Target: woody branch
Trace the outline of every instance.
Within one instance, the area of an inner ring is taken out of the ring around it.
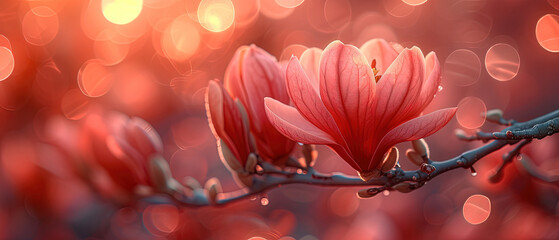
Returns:
[[[436,161],[426,158],[424,163],[428,167],[412,171],[406,171],[400,168],[398,164],[391,170],[385,172],[379,177],[364,181],[360,178],[337,173],[323,174],[310,167],[279,169],[262,161],[257,161],[261,171],[252,173],[254,177],[252,186],[235,192],[223,193],[216,189],[187,186],[183,186],[173,191],[165,192],[176,202],[182,205],[196,207],[211,205],[224,205],[265,193],[267,191],[284,185],[297,183],[304,184],[326,186],[366,186],[373,187],[359,191],[358,196],[363,197],[371,197],[385,190],[390,191],[410,192],[420,187],[437,176],[454,169],[461,168],[469,169],[475,174],[473,165],[482,158],[508,145],[516,145],[514,149],[504,155],[502,164],[497,170],[491,181],[498,181],[502,176],[502,170],[512,159],[520,154],[521,149],[535,138],[541,139],[559,132],[559,110],[552,112],[525,122],[520,122],[502,119],[502,112],[489,111],[487,115],[488,121],[509,126],[501,131],[489,133],[485,132],[479,132],[474,136],[467,136],[462,132],[457,132],[457,136],[461,139],[469,141],[477,140],[490,142],[480,147],[465,152],[453,158],[441,161]],[[533,166],[523,157],[523,164],[529,173],[539,180],[555,183],[559,182],[559,178],[555,176],[545,176],[537,172]]]

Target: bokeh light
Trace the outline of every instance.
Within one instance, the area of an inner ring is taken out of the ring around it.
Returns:
[[[275,0],[277,4],[285,8],[294,8],[300,5],[305,1],[303,0]]]
[[[416,6],[424,4],[424,3],[428,1],[426,0],[402,0],[403,2],[412,6]]]
[[[79,87],[83,94],[90,97],[98,97],[102,96],[108,92],[112,86],[113,81],[114,79],[109,71],[105,65],[103,65],[101,61],[94,59],[88,61],[83,64],[78,73],[77,79]]]
[[[486,69],[490,76],[499,81],[507,81],[513,79],[517,75],[520,65],[520,56],[515,48],[508,44],[502,43],[498,43],[489,48],[485,57],[485,63]]]
[[[178,226],[179,222],[179,212],[176,206],[171,205],[167,204],[162,204],[158,205],[152,205],[146,208],[143,213],[143,222],[146,227],[153,235],[158,236],[165,236],[175,231]]]
[[[478,56],[473,52],[469,50],[465,49],[459,49],[452,52],[445,60],[444,65],[442,76],[445,81],[449,81],[458,86],[468,86],[476,83],[479,79],[481,72],[481,62]]]
[[[536,37],[539,43],[542,47],[548,51],[553,52],[559,52],[559,16],[554,14],[546,14],[538,20],[536,27]]]
[[[116,24],[121,24],[119,25],[127,24],[135,20],[140,14],[142,10],[143,6],[143,0],[101,0],[102,8],[102,12],[105,18],[110,22]]]
[[[477,194],[469,197],[465,202],[463,206],[463,215],[465,220],[469,223],[473,225],[477,225],[482,223],[486,221],[489,217],[491,212],[491,202],[489,198],[483,195]]]
[[[161,46],[166,56],[171,59],[177,61],[183,61],[191,57],[198,49],[201,39],[197,28],[187,15],[181,15],[174,19],[171,23],[165,30],[161,39]]]
[[[229,0],[202,0],[198,8],[198,20],[203,27],[208,30],[214,32],[221,32],[227,29],[233,25],[235,17],[235,9],[233,3]]]
[[[56,12],[49,8],[44,6],[39,6],[41,7],[36,7],[28,11],[23,18],[22,23],[22,32],[27,42],[34,45],[41,46],[45,45],[49,43],[57,36],[59,29],[59,22],[58,17]]]
[[[61,109],[63,113],[68,119],[73,120],[77,120],[82,118],[86,115],[89,108],[90,100],[77,89],[72,89],[67,92],[62,99],[61,104]]]
[[[480,127],[484,124],[485,120],[485,114],[487,110],[485,103],[480,99],[476,97],[464,97],[458,104],[458,108],[456,114],[456,118],[462,127],[469,129],[475,129]]]
[[[0,50],[0,81],[2,81],[9,77],[12,73],[14,69],[15,63],[14,57],[11,50],[1,45]]]

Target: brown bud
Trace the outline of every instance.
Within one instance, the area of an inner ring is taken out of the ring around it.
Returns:
[[[486,115],[486,119],[490,121],[497,122],[498,122],[502,119],[503,115],[503,111],[499,109],[495,109],[487,111]]]
[[[250,153],[247,159],[247,161],[245,165],[245,171],[249,173],[254,173],[256,170],[256,166],[258,162],[256,155],[257,154],[251,153]]]
[[[311,144],[304,144],[302,148],[303,148],[302,151],[307,167],[313,167],[317,158],[318,153],[315,149],[315,146]]]
[[[408,149],[406,152],[406,157],[413,163],[418,166],[420,166],[424,163],[424,159],[422,158],[420,154],[419,154],[413,150],[412,149]]]
[[[430,174],[436,170],[436,168],[431,164],[426,163],[422,163],[420,167],[420,170],[425,173]]]
[[[172,177],[168,162],[162,157],[158,155],[151,158],[149,162],[149,172],[152,183],[153,182],[154,186],[158,191],[162,192],[166,192],[170,190],[169,183]]]
[[[420,156],[429,158],[430,154],[430,151],[428,145],[424,139],[422,138],[417,140],[411,141],[411,142],[414,149]]]
[[[378,195],[378,191],[376,192],[370,190],[372,189],[364,189],[362,190],[361,190],[357,192],[357,196],[360,198],[370,198],[376,195],[377,193]]]
[[[200,183],[194,178],[190,176],[188,176],[184,178],[182,182],[183,182],[184,185],[193,190],[196,189],[202,188]]]
[[[220,183],[218,179],[214,177],[215,178],[211,178],[206,182],[205,187],[206,192],[207,190],[208,196],[208,197],[211,203],[215,204],[217,199],[218,194],[221,194],[222,192],[222,188]]]
[[[366,182],[373,178],[379,177],[381,176],[381,172],[377,169],[373,169],[373,170],[365,172],[358,172],[359,177],[364,181]]]
[[[463,139],[467,138],[467,135],[465,131],[461,129],[456,129],[455,131],[455,135],[459,138]]]
[[[411,184],[406,182],[402,183],[399,183],[393,186],[392,185],[392,189],[396,190],[403,193],[407,193],[412,191]]]
[[[240,172],[244,170],[240,162],[239,161],[231,151],[229,147],[225,143],[221,138],[219,142],[220,158],[225,166],[229,168],[231,170],[236,172]]]
[[[381,169],[382,172],[387,172],[394,168],[398,160],[399,156],[399,152],[397,148],[396,147],[392,147],[385,155],[383,163]]]
[[[233,176],[238,185],[241,186],[251,187],[253,184],[253,180],[254,176],[245,172],[238,172],[235,174],[233,174]]]

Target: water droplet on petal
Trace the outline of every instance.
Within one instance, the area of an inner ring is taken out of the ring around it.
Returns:
[[[475,177],[476,175],[477,177],[477,172],[472,172],[471,175]]]
[[[443,87],[439,85],[438,88],[438,92],[441,92],[443,89]]]
[[[520,161],[520,159],[521,161],[523,157],[522,156],[522,155],[518,155],[517,154],[516,159]]]
[[[390,194],[391,193],[387,190],[384,190],[383,193],[384,196],[389,196]]]
[[[262,197],[260,200],[260,202],[262,206],[267,206],[269,203],[269,199],[266,197]]]

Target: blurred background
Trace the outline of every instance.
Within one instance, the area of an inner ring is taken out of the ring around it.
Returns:
[[[401,239],[559,239],[559,192],[556,186],[539,182],[528,176],[516,160],[506,168],[504,179],[496,185],[488,181],[507,149],[492,154],[475,165],[478,174],[463,169],[442,174],[422,188],[409,194],[394,193],[382,194],[371,199],[358,199],[355,194],[360,188],[331,188],[302,185],[283,186],[264,195],[222,207],[183,208],[161,198],[124,204],[113,196],[104,177],[96,188],[81,178],[79,162],[92,154],[79,147],[81,123],[92,113],[114,111],[143,118],[155,127],[163,139],[165,157],[169,162],[174,177],[180,181],[190,176],[202,183],[212,177],[219,177],[226,192],[239,189],[219,159],[215,140],[208,125],[204,105],[204,93],[209,80],[222,79],[226,67],[238,46],[255,44],[284,61],[310,47],[322,48],[335,39],[358,46],[373,38],[383,38],[407,47],[418,46],[426,53],[435,50],[443,68],[442,88],[426,112],[445,107],[459,106],[457,115],[443,130],[428,138],[433,160],[444,160],[481,144],[461,142],[454,137],[454,129],[461,128],[472,134],[477,129],[495,131],[503,128],[484,121],[479,114],[494,108],[504,109],[505,117],[521,121],[530,119],[557,109],[559,104],[559,0],[501,0],[386,0],[372,1],[338,0],[1,0],[0,5],[0,239]],[[545,174],[557,174],[559,167],[559,137],[552,137],[530,143],[522,157],[529,157]],[[319,147],[318,171],[356,174],[352,169],[327,148]],[[415,169],[402,157],[403,169]],[[406,143],[399,146],[401,151],[411,146]]]

